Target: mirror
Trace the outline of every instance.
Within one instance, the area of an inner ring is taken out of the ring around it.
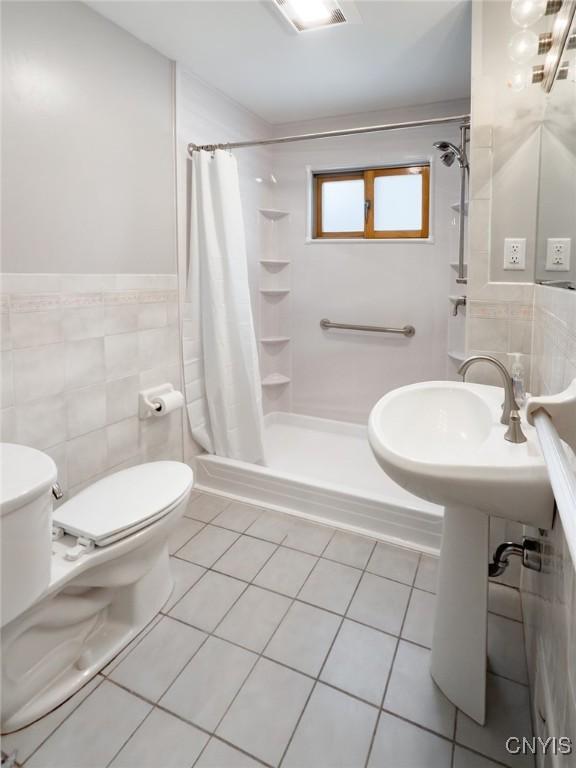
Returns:
[[[572,17],[570,31],[565,40],[559,59],[559,66],[547,98],[541,132],[535,280],[539,282],[576,289],[576,25]]]

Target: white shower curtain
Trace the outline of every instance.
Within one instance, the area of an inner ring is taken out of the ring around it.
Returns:
[[[256,463],[264,463],[262,398],[257,349],[250,297],[244,226],[236,160],[229,152],[218,150],[212,153],[205,151],[194,152],[192,161],[190,225],[190,258],[186,298],[191,304],[193,321],[197,326],[194,336],[199,340],[197,375],[197,400],[189,411],[192,434],[196,441],[209,452],[221,456]]]

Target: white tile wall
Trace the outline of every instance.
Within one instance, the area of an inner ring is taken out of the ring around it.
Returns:
[[[529,674],[533,691],[534,725],[537,735],[565,735],[574,738],[576,733],[576,565],[570,556],[560,521],[557,516],[553,529],[541,538],[545,554],[543,572],[522,571],[522,592]],[[555,393],[563,390],[576,376],[576,292],[537,285],[535,293],[535,311],[533,356],[534,364],[533,389],[536,394]],[[540,712],[545,713],[549,719],[548,727],[543,723]],[[529,529],[529,535],[539,537],[538,531]],[[548,695],[550,705],[548,712],[544,701]]]
[[[148,423],[137,419],[138,390],[168,381],[180,389],[177,279],[175,275],[53,275],[2,274],[2,373],[0,423],[2,440],[22,443],[47,451],[58,464],[60,481],[68,496],[103,474],[139,461],[182,457],[182,431],[180,413]]]

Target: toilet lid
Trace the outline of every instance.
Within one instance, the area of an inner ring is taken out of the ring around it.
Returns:
[[[91,485],[54,511],[53,524],[70,534],[92,540],[98,546],[104,546],[127,536],[166,514],[177,505],[191,488],[193,477],[190,467],[180,462],[160,461],[140,465],[117,472]]]

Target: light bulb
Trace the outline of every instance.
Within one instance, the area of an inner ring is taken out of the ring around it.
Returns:
[[[527,71],[523,69],[524,70],[516,70],[508,80],[508,86],[512,91],[516,92],[520,92],[525,89],[529,81],[529,79]]]
[[[543,17],[546,11],[547,4],[547,0],[512,0],[511,9],[511,16],[514,23],[518,26],[524,28],[531,26]]]
[[[509,42],[508,48],[509,58],[513,61],[519,64],[525,64],[532,60],[538,54],[539,44],[539,38],[537,34],[529,30],[522,30],[514,35]]]

